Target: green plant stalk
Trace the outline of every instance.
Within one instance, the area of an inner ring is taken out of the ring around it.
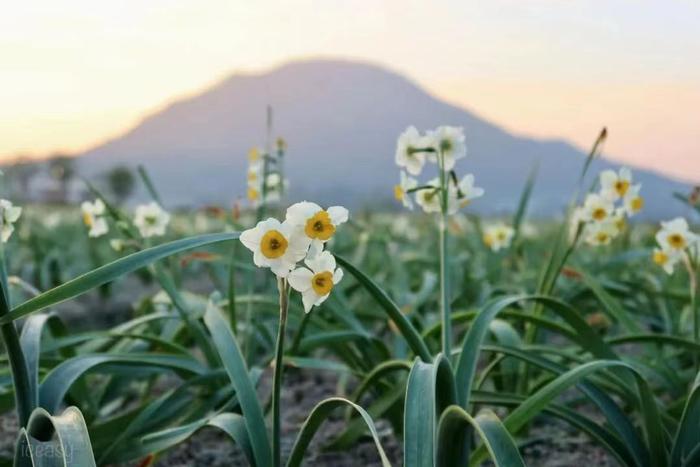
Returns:
[[[451,315],[449,297],[450,297],[449,284],[448,255],[448,235],[447,228],[448,206],[448,180],[444,168],[444,153],[441,149],[438,156],[440,176],[441,194],[441,211],[439,225],[440,278],[440,301],[442,321],[442,351],[444,355],[451,356],[452,338]]]
[[[0,331],[6,349],[11,371],[18,417],[20,427],[25,427],[33,410],[37,405],[38,394],[32,390],[28,368],[14,321],[0,325]],[[0,317],[8,314],[10,310],[10,299],[7,273],[5,263],[4,248],[0,244]]]
[[[273,419],[272,423],[273,431],[272,435],[273,457],[274,467],[280,467],[281,463],[281,428],[280,405],[280,398],[283,370],[284,340],[287,320],[289,292],[286,279],[278,278],[278,282],[280,313],[278,332],[275,351],[275,355],[272,396],[272,415]]]

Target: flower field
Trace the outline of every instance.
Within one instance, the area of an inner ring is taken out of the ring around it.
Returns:
[[[350,451],[370,442],[375,464],[386,466],[553,465],[556,459],[530,459],[525,450],[537,440],[535,426],[551,424],[584,437],[615,466],[700,466],[700,234],[698,194],[646,193],[627,168],[590,175],[588,168],[606,139],[605,129],[597,138],[559,219],[531,219],[527,211],[534,184],[548,182],[524,174],[522,196],[512,200],[512,215],[484,219],[470,212],[473,205],[487,202],[489,194],[479,187],[479,174],[470,172],[467,142],[460,127],[443,126],[430,131],[411,127],[397,137],[396,160],[395,212],[354,211],[319,200],[289,200],[285,168],[295,157],[281,138],[271,150],[252,149],[247,174],[231,174],[248,192],[243,206],[172,210],[144,169],[138,174],[151,199],[133,208],[119,203],[86,181],[90,197],[78,206],[20,205],[11,199],[0,201],[2,252],[0,259],[0,326],[4,348],[0,370],[0,412],[17,419],[16,443],[0,465],[32,466],[167,465],[167,456],[206,429],[218,431],[250,466],[311,465],[310,456],[321,451]],[[332,375],[334,395],[318,402],[288,434],[284,428],[289,377],[312,378],[317,374]],[[638,221],[646,196],[686,204],[687,216],[656,223]],[[118,320],[109,315],[117,302],[130,304]],[[324,437],[329,422],[342,427]],[[386,448],[389,441],[400,445],[400,454]]]

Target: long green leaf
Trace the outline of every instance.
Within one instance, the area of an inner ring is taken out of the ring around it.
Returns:
[[[424,362],[431,362],[431,356],[427,346],[419,334],[408,319],[404,315],[397,306],[379,286],[366,275],[342,257],[336,255],[336,259],[340,266],[346,269],[372,296],[395,324],[415,354],[421,358]]]
[[[80,276],[28,300],[14,308],[10,313],[0,318],[0,324],[8,323],[29,314],[79,296],[95,288],[112,281],[121,276],[164,258],[187,250],[238,238],[239,232],[208,234],[174,241],[146,249],[121,258]]]
[[[360,406],[346,399],[337,398],[328,398],[316,405],[304,423],[294,444],[286,467],[297,467],[301,466],[306,451],[312,439],[324,421],[328,419],[331,413],[336,409],[344,406],[348,406],[357,412],[361,416],[370,432],[377,448],[383,467],[392,467],[388,459],[381,444],[380,438],[373,421],[370,415]]]
[[[245,421],[246,428],[257,466],[272,466],[272,456],[271,445],[266,427],[262,409],[258,400],[254,385],[250,378],[246,364],[234,335],[227,322],[216,307],[209,307],[205,314],[204,321],[211,334],[216,348],[236,392]]]
[[[81,411],[75,407],[69,407],[60,415],[52,416],[44,409],[38,408],[33,411],[26,429],[21,430],[16,447],[15,467],[92,467],[96,466],[91,446],[90,440]]]
[[[65,361],[51,371],[45,378],[39,388],[39,405],[47,410],[54,411],[59,407],[69,389],[77,379],[87,372],[101,365],[112,364],[128,365],[138,367],[164,368],[192,374],[202,374],[207,370],[191,357],[168,355],[142,354],[100,354],[96,355],[80,355]]]
[[[440,418],[438,430],[437,455],[436,467],[451,467],[461,465],[455,462],[469,450],[465,442],[468,438],[469,429],[473,428],[479,435],[494,462],[497,467],[517,467],[525,465],[514,441],[495,413],[489,410],[483,410],[474,418],[457,405],[452,405],[445,410]]]

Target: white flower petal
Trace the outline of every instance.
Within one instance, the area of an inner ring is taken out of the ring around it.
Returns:
[[[313,277],[313,272],[303,266],[294,270],[290,273],[288,277],[288,281],[291,287],[295,290],[300,292],[304,292],[312,287],[311,281]]]
[[[349,216],[349,211],[345,208],[341,206],[333,206],[327,209],[329,216],[331,221],[333,225],[337,226],[347,221]]]

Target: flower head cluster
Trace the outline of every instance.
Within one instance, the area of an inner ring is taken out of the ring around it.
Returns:
[[[441,212],[443,208],[443,196],[447,197],[447,214],[453,214],[473,200],[483,195],[484,190],[474,186],[474,176],[468,173],[460,181],[454,171],[456,161],[466,156],[466,147],[463,129],[458,127],[443,126],[421,135],[415,127],[410,126],[398,138],[395,159],[398,166],[402,168],[399,184],[394,187],[394,197],[408,209],[413,209],[414,201],[411,195],[415,193],[415,202],[426,212]],[[420,175],[427,161],[437,164],[440,176],[421,184],[415,177]]]
[[[163,236],[170,221],[170,217],[169,213],[162,209],[158,203],[154,202],[137,206],[135,210],[134,220],[134,224],[138,229],[142,237],[147,238],[155,236]]]
[[[513,228],[502,223],[498,223],[487,227],[484,230],[483,237],[483,241],[485,245],[495,252],[510,246],[514,235],[514,230]]]
[[[105,214],[105,205],[102,200],[99,198],[92,202],[86,201],[81,204],[81,207],[83,222],[88,229],[88,233],[89,237],[96,238],[108,233],[109,229]]]
[[[282,164],[286,143],[283,139],[278,138],[276,142],[277,150],[275,156],[261,152],[258,148],[252,148],[249,152],[248,156],[249,164],[247,174],[247,196],[248,200],[253,207],[258,206],[264,202],[269,203],[279,202],[288,183],[283,177],[282,170]]]
[[[690,231],[687,221],[681,217],[665,222],[661,222],[661,228],[656,235],[656,240],[659,246],[653,252],[652,258],[655,263],[661,267],[669,274],[673,272],[675,265],[690,253],[696,257],[700,251],[700,235],[694,233]]]
[[[605,170],[599,176],[600,190],[596,193],[589,193],[585,199],[583,204],[574,211],[572,218],[572,232],[576,232],[580,224],[583,223],[583,237],[587,243],[597,246],[609,244],[625,227],[627,217],[632,217],[643,208],[644,201],[640,194],[641,184],[632,185],[632,175],[629,169],[623,167],[617,172],[610,170]]]
[[[0,199],[0,238],[3,243],[7,242],[14,231],[14,223],[20,218],[23,208],[15,206],[9,201],[5,199]]]
[[[287,279],[290,286],[301,293],[305,311],[309,312],[314,305],[319,305],[327,299],[334,285],[342,279],[342,271],[336,268],[335,259],[331,253],[324,250],[324,246],[335,234],[337,227],[348,220],[348,210],[342,207],[335,206],[325,209],[314,203],[304,201],[288,207],[284,222],[271,218],[261,221],[253,228],[245,231],[241,234],[240,239],[244,246],[253,252],[253,259],[256,266],[270,268],[278,277]],[[305,264],[299,266],[300,261]]]

